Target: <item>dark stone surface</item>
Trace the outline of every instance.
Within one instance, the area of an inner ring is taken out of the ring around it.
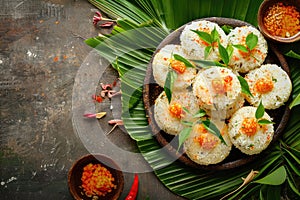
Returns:
[[[85,64],[94,62],[101,70],[101,59],[84,43],[83,39],[95,36],[100,32],[92,25],[92,18],[96,9],[86,1],[58,0],[45,1],[33,0],[22,1],[18,0],[11,1],[3,0],[0,4],[1,9],[0,18],[0,164],[0,193],[1,199],[72,199],[69,193],[67,183],[67,173],[72,164],[80,157],[93,151],[84,140],[81,130],[84,126],[92,127],[87,120],[82,119],[82,114],[73,108],[80,105],[74,105],[74,86],[79,69]],[[148,196],[152,199],[181,199],[168,191],[152,172],[149,168],[147,173],[140,173],[140,186],[139,199],[144,199]],[[117,128],[113,133],[102,139],[110,141],[120,148],[130,152],[138,152],[135,143],[126,133]],[[112,126],[107,124],[108,120],[114,118],[114,113],[110,110],[111,100],[107,99],[101,105],[96,104],[96,110],[107,111],[107,116],[100,123],[96,120],[96,124],[100,125],[106,133]],[[98,82],[110,83],[117,78],[117,73],[110,67],[106,67]],[[125,175],[125,183],[122,198],[129,192],[133,178],[133,172],[126,170]],[[135,165],[147,168],[147,163],[139,155],[136,160],[127,160],[128,166]],[[93,143],[98,149],[94,151],[108,152],[109,148]],[[85,101],[75,101],[84,103],[86,101],[95,105],[90,96],[86,96]],[[121,162],[122,166],[127,165],[123,158],[115,162]],[[110,152],[112,156],[118,157],[115,152]],[[84,135],[89,136],[89,130]],[[82,109],[83,113],[88,110]]]

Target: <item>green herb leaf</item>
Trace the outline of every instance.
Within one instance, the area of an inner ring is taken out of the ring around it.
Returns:
[[[242,93],[243,93],[249,96],[253,97],[252,93],[250,91],[249,86],[246,80],[241,76],[237,76],[239,81],[241,85]]]
[[[182,122],[181,120],[181,124],[182,124],[186,126],[190,126],[190,127],[194,124],[191,122],[187,121],[183,120]]]
[[[262,125],[273,124],[275,123],[266,119],[262,119],[258,121],[258,124]]]
[[[247,35],[246,39],[246,43],[247,47],[251,50],[250,51],[254,49],[256,46],[258,42],[258,36],[254,35],[256,34],[251,33]]]
[[[271,185],[280,185],[284,183],[287,177],[287,174],[284,166],[282,166],[280,167],[271,173],[264,177],[258,180],[254,181],[256,183]]]
[[[220,132],[216,125],[209,120],[206,120],[202,121],[202,123],[205,128],[206,129],[211,133],[217,136],[221,141],[223,143],[226,145],[227,145]]]
[[[292,58],[299,59],[300,59],[300,54],[295,53],[293,50],[291,50],[284,55],[288,56]]]
[[[197,113],[193,115],[193,118],[200,118],[206,115],[206,113],[203,109],[199,109],[201,110],[197,111]]]
[[[191,114],[189,110],[185,107],[182,107],[183,110],[187,113]]]
[[[299,105],[300,103],[300,92],[293,100],[290,104],[289,107],[291,109],[295,106]]]
[[[228,45],[226,48],[229,58],[229,60],[230,60],[233,54],[234,49],[232,45]]]
[[[205,46],[204,53],[204,58],[207,59],[212,50],[212,46],[207,46],[206,48]]]
[[[256,110],[255,116],[257,120],[258,119],[259,119],[263,117],[265,112],[265,109],[262,103],[262,101],[260,101],[260,103]]]
[[[177,151],[179,151],[179,150],[181,146],[184,142],[189,136],[192,130],[192,128],[190,127],[186,128],[184,128],[179,134],[179,142]]]
[[[208,68],[214,66],[218,66],[223,67],[223,65],[221,63],[213,61],[199,60],[193,60],[192,60],[194,64],[195,62],[196,67],[201,68]]]
[[[224,46],[223,47],[219,41],[218,43],[218,47],[219,53],[221,57],[222,60],[226,65],[227,66],[229,62],[229,56],[227,51]]]
[[[224,25],[221,27],[223,31],[227,34],[231,33],[230,32],[233,28],[233,27],[228,25]]]
[[[247,47],[246,47],[242,45],[238,44],[236,45],[231,45],[234,47],[243,52],[247,53],[248,51]]]
[[[185,58],[180,55],[176,54],[173,55],[173,56],[175,60],[177,60],[184,63],[186,67],[194,68],[196,67]]]
[[[177,73],[175,71],[171,70],[169,70],[169,71],[166,78],[164,86],[164,90],[168,99],[169,104],[170,103],[172,98],[172,91],[174,83],[177,77]]]
[[[202,31],[194,30],[190,30],[196,33],[199,37],[200,39],[206,42],[211,45],[212,41],[213,42],[212,38],[210,34]]]
[[[215,26],[211,33],[212,42],[214,42],[218,41],[220,37],[218,31],[217,32],[216,28]]]

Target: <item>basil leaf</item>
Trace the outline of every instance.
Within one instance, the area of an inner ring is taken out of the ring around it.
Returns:
[[[238,44],[236,45],[231,45],[234,47],[243,52],[247,53],[248,51],[247,47],[246,47],[242,45]]]
[[[181,124],[188,126],[192,126],[194,124],[191,122],[187,121],[183,120],[182,122],[181,120]]]
[[[256,34],[250,33],[246,38],[246,43],[247,47],[251,50],[250,51],[254,49],[256,46],[258,42],[258,36],[254,35]]]
[[[264,177],[258,180],[254,181],[254,183],[257,183],[271,185],[280,185],[284,183],[287,177],[287,174],[284,166],[282,166],[280,167],[271,173]]]
[[[191,114],[189,110],[185,107],[182,107],[183,110],[187,113]]]
[[[205,129],[206,129],[211,133],[217,136],[221,141],[223,143],[226,145],[227,145],[221,134],[219,130],[214,123],[213,123],[209,120],[206,120],[202,121],[202,123]]]
[[[196,67],[207,68],[214,66],[218,65],[216,64],[218,63],[213,61],[199,60],[193,60],[194,64],[195,62]]]
[[[231,33],[230,32],[233,28],[233,27],[228,25],[224,25],[221,27],[223,31],[227,34]]]
[[[176,54],[173,55],[173,56],[175,60],[179,61],[184,63],[186,67],[194,68],[196,67],[185,58],[180,55]]]
[[[258,121],[258,124],[262,125],[273,124],[275,123],[266,119],[262,119]]]
[[[260,103],[256,110],[255,115],[256,119],[258,119],[262,118],[265,112],[265,109],[262,103],[262,101],[260,101]]]
[[[177,77],[177,73],[175,71],[171,70],[169,70],[169,71],[166,78],[164,86],[164,90],[168,99],[169,104],[171,101],[172,95],[172,91],[174,83]]]
[[[218,30],[217,32],[216,28],[215,26],[211,33],[212,42],[214,42],[218,41],[220,36],[219,35]]]
[[[293,100],[290,104],[289,107],[291,109],[295,106],[299,105],[300,103],[300,92]]]
[[[192,128],[190,127],[186,128],[184,128],[179,134],[179,142],[177,151],[179,151],[179,150],[181,146],[184,142],[189,136],[192,130]]]
[[[228,45],[226,48],[229,58],[229,60],[230,60],[233,54],[234,49],[232,45]]]
[[[200,118],[206,115],[206,113],[203,109],[199,109],[201,110],[197,111],[197,113],[193,115],[193,118]]]
[[[246,80],[241,76],[237,76],[239,81],[241,85],[242,93],[243,93],[252,97],[253,97],[252,93],[250,91],[249,86]]]
[[[295,53],[293,50],[291,50],[284,55],[288,56],[292,58],[299,59],[300,59],[300,54]]]
[[[198,35],[200,39],[206,42],[211,45],[213,41],[211,35],[208,33],[202,31],[194,30],[190,30],[192,31]]]
[[[229,61],[229,56],[227,51],[224,46],[223,47],[219,41],[218,43],[218,47],[219,53],[223,62],[227,65],[228,65]]]
[[[206,48],[205,46],[204,53],[204,58],[207,59],[209,55],[212,50],[212,46],[207,46]]]

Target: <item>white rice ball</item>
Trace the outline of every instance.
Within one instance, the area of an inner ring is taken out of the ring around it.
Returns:
[[[164,87],[165,82],[168,72],[172,66],[171,67],[171,62],[175,60],[172,57],[173,54],[177,54],[183,56],[184,58],[181,47],[182,46],[178,45],[171,44],[165,46],[158,51],[155,55],[152,62],[153,74],[156,83],[162,87]],[[196,75],[198,71],[194,68],[186,68],[184,72],[182,73],[177,73],[177,78],[173,87],[173,90],[181,90],[191,86],[192,81]]]
[[[216,164],[222,162],[229,154],[231,150],[232,144],[229,138],[228,134],[227,125],[223,122],[219,121],[218,123],[214,122],[220,131],[224,140],[225,140],[226,144],[222,143],[220,139],[214,134],[209,132],[204,128],[202,124],[194,124],[192,131],[187,139],[184,143],[184,148],[185,152],[190,159],[195,162],[199,164],[204,165]]]
[[[283,105],[288,100],[292,90],[292,84],[290,79],[288,75],[282,68],[275,64],[266,64],[261,66],[261,67],[251,71],[247,75],[246,73],[245,79],[248,83],[251,92],[253,97],[246,95],[245,96],[246,99],[251,105],[258,106],[261,100],[266,109],[274,109],[278,108]]]
[[[237,77],[230,69],[221,67],[212,67],[207,69],[206,69],[198,74],[195,79],[193,85],[193,94],[197,97],[199,105],[209,113],[216,112],[220,113],[225,112],[226,117],[224,118],[229,118],[230,113],[226,114],[226,112],[230,112],[230,110],[239,108],[243,103],[243,98],[241,98],[241,86],[239,81]]]
[[[227,37],[224,31],[216,23],[204,20],[199,20],[201,21],[195,21],[190,24],[186,25],[180,36],[180,39],[183,51],[187,58],[192,59],[206,60],[219,61],[220,59],[218,48],[218,44],[217,42],[213,43],[213,47],[210,53],[206,59],[205,56],[205,50],[209,45],[209,44],[200,38],[195,32],[191,31],[192,30],[196,30],[204,32],[211,34],[214,28],[215,28],[218,33],[219,33],[220,39],[220,43],[225,47],[227,46],[228,40],[227,42]]]
[[[261,125],[257,123],[259,121],[255,118],[255,114],[257,109],[258,108],[250,106],[246,106],[241,108],[234,114],[230,120],[229,125],[229,136],[233,145],[237,148],[242,152],[249,155],[258,154],[262,151],[267,148],[271,141],[273,137],[274,133],[274,128],[272,124]],[[265,112],[263,117],[260,119],[265,119],[271,121],[271,117]]]
[[[158,97],[155,102],[154,109],[154,117],[157,124],[163,131],[171,135],[176,135],[180,133],[184,127],[181,120],[188,121],[193,121],[192,115],[196,113],[200,109],[192,92],[187,90],[179,92],[173,92],[172,97],[170,104],[164,91]],[[186,113],[181,109],[177,109],[176,110],[177,106],[188,109],[190,113]],[[175,112],[171,109],[175,107]],[[176,111],[180,111],[176,113]]]
[[[258,41],[257,44],[250,54],[246,52],[242,52],[242,51],[234,47],[233,48],[233,52],[229,64],[233,69],[241,73],[245,73],[251,70],[260,66],[264,61],[266,57],[268,52],[268,48],[267,43],[265,39],[261,33],[255,28],[250,26],[243,26],[241,27],[237,27],[232,30],[228,35],[228,44],[231,45],[242,45],[246,48],[246,37],[251,33],[252,33],[258,37]]]

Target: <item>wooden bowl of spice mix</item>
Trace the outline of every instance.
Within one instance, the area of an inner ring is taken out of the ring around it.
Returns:
[[[265,0],[260,6],[258,13],[258,26],[263,35],[268,39],[275,42],[286,43],[291,43],[300,40],[300,0]]]
[[[124,184],[124,179],[123,174],[119,167],[113,160],[108,157],[104,155],[99,154],[93,155],[89,154],[80,158],[80,159],[76,161],[70,169],[68,175],[68,182],[69,190],[73,197],[77,200],[97,200],[95,199],[104,200],[117,200],[121,194],[123,190]]]

